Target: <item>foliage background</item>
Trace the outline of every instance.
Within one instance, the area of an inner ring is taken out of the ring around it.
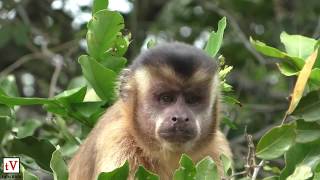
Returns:
[[[233,66],[233,71],[228,77],[228,83],[233,86],[235,97],[240,100],[242,106],[225,107],[228,116],[236,126],[235,130],[222,124],[222,129],[230,141],[235,155],[234,161],[236,169],[241,170],[246,162],[245,158],[248,150],[247,144],[244,134],[245,126],[248,133],[252,134],[255,142],[270,128],[280,123],[285,111],[289,107],[287,98],[293,87],[295,78],[287,77],[280,74],[275,62],[280,61],[260,55],[250,44],[249,37],[260,40],[280,49],[284,49],[280,43],[279,36],[282,31],[292,34],[299,34],[318,39],[320,35],[320,1],[316,0],[274,0],[270,1],[256,0],[234,0],[230,1],[220,0],[215,1],[203,0],[194,1],[190,0],[161,0],[157,1],[145,0],[128,1],[126,6],[112,6],[116,10],[122,9],[127,31],[131,33],[132,41],[125,56],[130,62],[141,50],[145,49],[149,40],[153,39],[159,42],[176,40],[186,42],[202,48],[207,40],[211,31],[215,29],[218,21],[222,16],[226,16],[228,20],[228,27],[225,32],[223,45],[220,52],[224,55],[226,64]],[[86,31],[86,23],[91,17],[90,1],[62,0],[1,0],[0,8],[0,77],[3,78],[10,74],[14,75],[18,86],[10,91],[14,94],[27,97],[52,97],[62,91],[82,83],[80,66],[77,61],[78,55],[86,53],[85,35]],[[27,134],[34,134],[38,137],[50,137],[53,143],[65,144],[63,154],[68,155],[73,154],[74,148],[68,148],[68,142],[62,142],[61,137],[66,137],[69,133],[81,138],[86,135],[86,131],[78,125],[67,120],[68,132],[60,132],[61,124],[54,122],[49,114],[39,106],[24,106],[17,109],[15,115],[17,120],[13,126],[14,128],[29,127]],[[283,160],[273,161],[270,166],[284,167]],[[110,4],[116,4],[124,1],[110,0]],[[40,170],[38,174],[46,178],[46,173]],[[265,172],[261,176],[266,176],[269,172]]]

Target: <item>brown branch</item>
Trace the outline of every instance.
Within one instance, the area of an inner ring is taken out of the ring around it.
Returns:
[[[278,124],[279,126],[279,122],[276,122],[276,123],[269,125],[262,129],[252,135],[253,136],[253,140],[256,140],[260,138],[260,136],[261,138],[263,134],[273,127],[277,126]],[[246,140],[245,137],[241,136],[240,137],[234,138],[229,141],[233,144],[237,144],[242,143]]]
[[[21,57],[12,64],[0,72],[0,76],[5,76],[9,74],[24,64],[30,61],[31,60],[39,59],[48,58],[48,55],[46,53],[42,52],[41,53],[39,49],[38,52],[34,52],[35,50],[33,47],[33,50],[31,50],[35,53],[28,54]],[[75,40],[73,40],[69,41],[57,46],[50,49],[49,50],[49,51],[54,52],[59,52],[69,48],[70,47],[71,47],[80,40],[77,39]],[[49,56],[50,59],[52,57],[50,56]]]
[[[6,76],[7,75],[14,71],[14,70],[18,68],[24,64],[30,61],[31,60],[46,58],[46,57],[43,53],[39,52],[40,53],[36,53],[28,54],[23,56],[17,60],[12,64],[6,68],[2,71],[0,73],[0,77]]]
[[[49,98],[53,97],[55,94],[57,86],[58,80],[59,77],[62,70],[63,64],[63,59],[60,59],[63,57],[57,57],[60,55],[55,55],[57,56],[52,58],[54,62],[55,68],[54,72],[51,79],[49,89]]]
[[[253,141],[253,136],[247,133],[247,130],[245,130],[245,135],[248,145],[248,153],[246,159],[246,163],[245,167],[247,172],[248,177],[249,175],[250,177],[256,165],[255,147]]]
[[[256,180],[259,170],[260,170],[264,163],[264,160],[263,160],[258,164],[259,165],[255,167],[254,170],[252,177],[252,180]]]

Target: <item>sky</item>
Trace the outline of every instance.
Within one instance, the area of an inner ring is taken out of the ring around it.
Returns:
[[[91,12],[81,10],[81,7],[85,7],[90,6],[91,8],[92,0],[54,0],[51,5],[52,9],[56,10],[60,10],[62,9],[74,18],[72,25],[74,28],[78,28],[83,24],[88,22],[91,18]],[[129,13],[132,9],[133,7],[132,3],[127,0],[109,0],[108,10],[118,11],[125,14]]]

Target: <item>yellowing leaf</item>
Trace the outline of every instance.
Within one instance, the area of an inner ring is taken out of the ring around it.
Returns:
[[[291,100],[290,105],[286,113],[286,115],[288,115],[292,113],[297,106],[302,96],[307,82],[311,73],[313,65],[314,65],[315,61],[317,58],[318,50],[315,50],[307,59],[304,66],[300,72],[296,83],[292,94],[291,96]]]
[[[287,180],[305,180],[313,176],[312,171],[310,167],[305,165],[301,165],[299,166],[295,169],[294,173],[287,178]]]

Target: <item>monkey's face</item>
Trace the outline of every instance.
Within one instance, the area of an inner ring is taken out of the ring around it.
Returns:
[[[134,131],[140,142],[155,149],[163,148],[175,151],[186,151],[190,150],[199,142],[207,141],[215,132],[217,124],[215,106],[218,93],[217,87],[219,86],[217,75],[217,66],[214,60],[202,51],[194,47],[179,43],[169,43],[149,50],[139,55],[130,67],[133,81],[125,81],[123,88],[119,88],[124,92],[129,92],[129,95],[122,97],[136,97],[134,101]]]
[[[215,120],[212,116],[213,109],[212,102],[212,96],[211,92],[212,88],[212,79],[199,83],[184,81],[176,79],[174,80],[170,80],[163,78],[159,75],[155,77],[151,77],[152,81],[147,82],[139,88],[141,93],[140,97],[143,103],[138,105],[137,118],[139,125],[143,132],[148,132],[148,136],[152,136],[159,142],[161,147],[176,151],[184,151],[192,149],[196,142],[213,132],[213,125],[215,124]],[[153,75],[144,73],[143,77],[146,81],[146,77]]]
[[[170,143],[185,143],[194,139],[199,135],[200,131],[200,127],[199,120],[195,118],[197,113],[196,110],[196,106],[200,106],[204,98],[199,95],[192,92],[188,92],[176,91],[167,89],[167,91],[160,92],[153,95],[154,97],[153,102],[154,100],[155,107],[158,107],[159,115],[156,124],[156,134],[159,139],[164,140]]]
[[[209,88],[203,84],[201,88],[197,87],[182,86],[175,88],[169,87],[164,84],[159,84],[158,86],[154,86],[158,90],[154,91],[151,91],[153,98],[152,108],[159,113],[155,121],[155,133],[156,137],[162,144],[168,148],[173,149],[180,147],[187,149],[192,148],[193,144],[199,139],[203,130],[208,128],[202,126],[208,126],[213,122],[208,110],[210,98],[209,93]]]

